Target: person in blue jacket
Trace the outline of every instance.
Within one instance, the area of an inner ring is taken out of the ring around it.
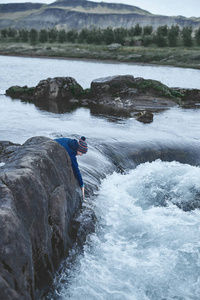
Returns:
[[[78,142],[76,139],[64,138],[55,139],[55,141],[65,148],[69,155],[71,159],[72,167],[74,174],[76,177],[82,190],[83,196],[84,198],[84,185],[83,181],[79,168],[76,156],[78,155],[83,156],[81,155],[87,153],[88,148],[87,146],[86,139],[83,135]]]

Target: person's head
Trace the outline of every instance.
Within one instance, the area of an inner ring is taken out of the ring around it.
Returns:
[[[79,140],[78,142],[77,155],[81,155],[87,153],[88,148],[87,146],[86,139],[83,135]]]

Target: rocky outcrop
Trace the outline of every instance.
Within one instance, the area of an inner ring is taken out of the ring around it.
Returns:
[[[39,82],[34,91],[34,96],[35,102],[46,101],[58,101],[62,100],[69,101],[75,97],[79,97],[83,91],[83,88],[78,84],[74,78],[68,77],[57,77],[55,78],[48,78],[47,80],[43,80]]]
[[[110,106],[116,109],[122,109],[131,112],[138,110],[145,109],[151,109],[153,110],[164,109],[178,105],[176,102],[178,98],[173,95],[173,90],[158,81],[152,80],[146,80],[142,78],[135,78],[131,75],[126,75],[124,76],[113,76],[94,80],[91,84],[91,93],[93,98],[93,102],[106,106]]]
[[[174,90],[178,91],[182,96],[182,104],[181,106],[185,108],[192,108],[199,107],[200,103],[200,90],[198,89],[178,89],[178,88]]]
[[[67,253],[73,239],[73,235],[70,231],[73,218],[78,210],[81,206],[81,196],[80,189],[74,177],[69,156],[64,149],[57,143],[49,138],[39,137],[35,137],[30,139],[22,145],[18,145],[7,142],[0,142],[0,244],[0,291],[1,299],[10,300],[18,300],[39,299],[40,291],[51,282],[55,271],[61,260]]]
[[[93,80],[90,89],[84,90],[72,77],[62,77],[50,78],[40,81],[37,86],[32,88],[15,86],[11,87],[6,91],[6,95],[35,103],[38,106],[42,108],[56,113],[69,111],[81,106],[86,106],[91,109],[91,112],[96,114],[101,113],[112,115],[115,114],[127,116],[135,116],[140,121],[145,123],[152,122],[153,116],[148,112],[152,112],[167,109],[178,105],[183,106],[189,105],[197,106],[200,102],[200,90],[186,90],[174,88],[170,88],[158,81],[154,80],[149,80],[141,78],[135,78],[131,75],[126,75],[122,76],[114,76]],[[146,111],[139,116],[135,114],[138,112]]]
[[[46,110],[58,113],[60,112],[64,112],[72,110],[80,104],[78,99],[84,95],[88,93],[78,84],[74,78],[68,77],[57,77],[55,78],[49,78],[45,80],[41,80],[36,87],[32,87],[22,86],[24,87],[17,86],[13,86],[6,91],[6,94],[14,98],[18,98],[24,101],[33,102],[39,107]]]
[[[45,28],[65,28],[66,30],[75,29],[80,30],[83,28],[91,28],[95,27],[106,28],[110,26],[114,28],[121,27],[130,28],[138,23],[143,27],[149,25],[153,26],[155,30],[159,26],[167,25],[169,27],[173,25],[179,25],[181,28],[185,26],[192,26],[194,30],[199,28],[200,23],[198,18],[186,18],[182,16],[171,17],[165,16],[154,15],[135,6],[122,4],[110,3],[105,3],[103,2],[99,3],[83,0],[76,1],[68,0],[63,1],[56,1],[48,5],[24,3],[18,4],[13,3],[0,5],[0,28],[11,26],[15,28],[25,28],[29,30],[32,28],[39,30]]]

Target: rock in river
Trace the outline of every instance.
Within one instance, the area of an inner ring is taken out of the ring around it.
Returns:
[[[43,137],[35,137],[30,139],[22,145],[14,144],[10,142],[0,142],[0,244],[0,291],[1,299],[10,300],[20,300],[39,299],[40,291],[51,282],[55,271],[71,245],[70,228],[73,218],[81,206],[81,191],[75,178],[71,166],[71,161],[65,149],[53,140]]]
[[[147,110],[152,112],[165,110],[177,106],[182,106],[199,105],[200,99],[200,90],[194,89],[190,91],[186,89],[171,88],[155,80],[140,78],[136,78],[131,75],[126,75],[118,76],[110,76],[93,80],[90,89],[83,89],[72,77],[62,77],[50,78],[40,81],[36,87],[27,88],[27,86],[23,87],[15,86],[11,87],[6,91],[6,95],[35,103],[39,107],[56,113],[70,111],[77,108],[77,107],[86,106],[91,109],[91,112],[109,115],[116,114],[118,115],[133,116],[135,112],[147,111]]]

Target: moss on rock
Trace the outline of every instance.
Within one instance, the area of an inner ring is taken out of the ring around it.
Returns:
[[[12,97],[13,98],[23,98],[23,96],[30,95],[28,96],[32,96],[34,95],[35,87],[31,87],[23,86],[24,87],[18,86],[14,86],[10,87],[10,88],[6,90],[6,95],[8,95]]]

